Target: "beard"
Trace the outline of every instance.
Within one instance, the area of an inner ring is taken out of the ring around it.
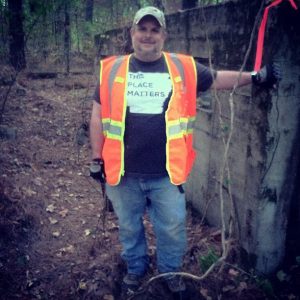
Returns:
[[[147,46],[145,47],[143,43],[132,41],[134,51],[137,57],[141,59],[142,60],[148,61],[152,61],[158,59],[161,55],[162,50],[163,46],[162,44],[149,44],[152,46],[148,48]]]

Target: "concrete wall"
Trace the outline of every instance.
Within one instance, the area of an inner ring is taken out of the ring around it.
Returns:
[[[290,206],[295,188],[299,159],[299,152],[300,70],[300,32],[296,20],[300,14],[294,12],[287,2],[278,9],[273,9],[270,14],[270,20],[265,38],[265,50],[263,59],[265,63],[274,58],[280,60],[284,76],[277,90],[250,86],[238,89],[234,96],[234,118],[233,133],[229,155],[230,180],[225,178],[222,187],[224,196],[227,227],[232,211],[234,211],[235,231],[249,265],[264,273],[273,272],[284,257],[286,232]],[[240,69],[249,44],[251,33],[259,7],[260,1],[241,1],[240,3],[229,2],[216,6],[188,10],[167,16],[168,36],[165,50],[191,54],[203,63],[208,63],[210,51],[214,69]],[[195,147],[198,153],[197,159],[187,185],[187,199],[204,215],[209,224],[221,226],[220,211],[220,172],[224,152],[223,137],[227,137],[230,127],[229,92],[219,92],[218,101],[211,95],[205,95],[202,100],[212,98],[211,106],[199,106],[195,132]],[[130,51],[128,28],[110,32],[105,36],[96,38],[100,55],[118,54]],[[256,37],[246,64],[246,70],[252,70]],[[232,191],[233,209],[228,195],[229,187]],[[210,48],[206,39],[206,29],[209,39]],[[220,126],[220,115],[224,122]]]

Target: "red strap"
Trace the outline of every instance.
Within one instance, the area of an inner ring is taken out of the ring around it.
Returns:
[[[283,0],[275,0],[269,5],[265,8],[262,20],[260,26],[258,34],[257,47],[256,52],[256,56],[254,70],[257,71],[261,68],[262,58],[263,49],[264,43],[264,37],[266,25],[268,17],[269,9],[272,7],[279,5],[282,1]],[[290,3],[292,7],[296,10],[297,10],[297,7],[294,1],[295,0],[289,0]]]
[[[294,0],[289,0],[290,3],[292,7],[296,10],[298,9],[297,5],[295,4]]]

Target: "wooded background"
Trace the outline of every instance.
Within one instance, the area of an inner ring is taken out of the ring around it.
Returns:
[[[0,0],[0,36],[1,34],[0,59],[5,63],[10,62],[16,70],[20,70],[36,60],[46,60],[50,58],[56,63],[64,65],[66,74],[70,69],[70,55],[75,54],[92,55],[94,48],[94,35],[103,33],[114,28],[119,28],[127,24],[131,21],[136,11],[143,6],[152,5],[157,7],[168,13],[182,9],[186,9],[201,5],[216,4],[222,2],[222,0],[183,1],[179,0],[172,1],[166,0],[119,0],[115,1],[101,0],[87,0],[83,1],[77,0],[52,0],[48,1],[32,0]]]

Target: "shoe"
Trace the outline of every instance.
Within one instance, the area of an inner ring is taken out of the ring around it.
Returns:
[[[171,276],[166,278],[165,281],[168,288],[172,294],[173,295],[173,299],[180,300],[185,300],[189,299],[189,294],[185,284],[181,276],[175,275],[176,276]]]
[[[141,276],[134,274],[128,274],[123,278],[122,287],[122,295],[125,296],[130,296],[134,294],[139,288],[141,284]]]

